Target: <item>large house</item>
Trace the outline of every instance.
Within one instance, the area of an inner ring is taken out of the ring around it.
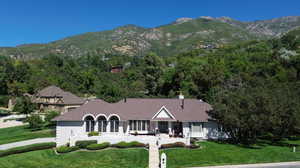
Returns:
[[[98,141],[113,141],[113,142],[134,140],[146,143],[157,140],[152,137],[164,137],[165,139],[164,143],[181,141],[186,143],[188,138],[194,137],[203,139],[214,138],[219,138],[220,134],[217,124],[211,120],[206,112],[212,109],[210,105],[200,100],[194,99],[184,99],[182,94],[179,99],[144,98],[130,98],[124,99],[116,103],[109,103],[99,99],[92,100],[79,107],[61,115],[55,118],[54,121],[57,121],[56,135],[57,145],[60,146],[68,143],[73,144],[77,140],[97,139]],[[96,137],[88,137],[88,133],[93,131],[100,132],[100,136]]]
[[[49,86],[37,92],[33,97],[33,102],[37,103],[40,111],[44,111],[53,110],[58,111],[62,113],[64,113],[70,110],[80,106],[85,103],[85,100],[69,92],[67,92],[58,87],[54,86]]]

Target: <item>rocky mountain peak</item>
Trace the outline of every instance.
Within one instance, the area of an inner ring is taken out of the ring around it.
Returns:
[[[177,20],[173,23],[175,24],[179,24],[187,22],[193,20],[192,18],[184,17],[180,18],[176,19]]]
[[[202,16],[198,18],[210,20],[214,20],[216,18],[209,16]]]

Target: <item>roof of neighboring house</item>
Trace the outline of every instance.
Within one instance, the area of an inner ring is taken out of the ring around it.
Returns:
[[[110,116],[115,115],[119,116],[121,120],[144,120],[167,121],[173,120],[176,121],[201,121],[206,122],[209,118],[207,112],[213,108],[209,104],[199,100],[195,99],[184,99],[184,105],[182,109],[182,99],[172,99],[138,98],[127,98],[126,101],[122,100],[116,103],[109,103],[104,101],[100,99],[96,99],[88,102],[80,107],[72,110],[59,116],[54,119],[56,121],[83,121],[84,117],[90,115],[97,119],[98,116],[104,115],[108,119]],[[163,110],[170,114],[171,118],[155,118],[153,117]]]
[[[49,86],[45,88],[36,93],[35,96],[37,98],[52,98],[57,97],[61,98],[62,102],[56,103],[54,104],[70,104],[68,105],[77,104],[84,104],[85,100],[84,99],[77,96],[69,92],[67,92],[56,86]],[[38,101],[37,99],[36,101]]]
[[[39,91],[35,94],[35,96],[40,97],[61,97],[61,95],[59,95],[65,91],[60,88],[56,86],[52,85],[53,86],[49,86]]]

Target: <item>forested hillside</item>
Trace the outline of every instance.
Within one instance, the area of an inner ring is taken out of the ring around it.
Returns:
[[[212,104],[215,109],[209,114],[223,125],[223,129],[227,130],[236,141],[242,141],[247,143],[255,141],[258,136],[267,135],[274,137],[284,137],[300,133],[300,53],[300,45],[299,28],[288,33],[279,39],[275,39],[263,41],[250,41],[215,49],[199,49],[165,57],[150,53],[143,57],[136,57],[121,55],[90,55],[78,57],[71,57],[52,54],[43,58],[26,60],[20,60],[2,56],[0,60],[0,93],[3,101],[4,97],[20,96],[25,93],[33,94],[37,90],[50,85],[55,85],[82,96],[96,96],[111,102],[117,101],[125,97],[175,97],[181,92],[187,97],[202,99]],[[125,69],[120,73],[110,73],[110,67],[115,65],[123,65]]]

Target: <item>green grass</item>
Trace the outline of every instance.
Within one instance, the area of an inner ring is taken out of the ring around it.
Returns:
[[[168,168],[177,168],[197,166],[225,165],[234,164],[240,164],[263,163],[276,162],[291,161],[295,161],[300,160],[300,148],[299,152],[293,153],[291,147],[274,146],[268,145],[260,146],[260,148],[248,148],[235,145],[227,144],[221,144],[214,142],[202,142],[199,144],[203,147],[200,149],[170,149],[163,150],[160,152],[164,152],[167,154],[167,158]]]
[[[41,150],[46,149],[50,149],[56,147],[56,143],[54,142],[48,142],[46,143],[40,143],[29,145],[17,147],[12,148],[5,150],[0,150],[0,157],[2,157],[15,154],[21,153],[25,153],[27,152]]]
[[[121,168],[146,168],[148,165],[148,151],[144,149],[110,149],[98,151],[78,151],[65,154],[61,155],[56,155],[52,148],[47,150],[43,150],[31,152],[20,154],[12,155],[0,158],[0,167],[11,168],[48,168],[80,168],[84,167],[89,168]]]
[[[49,137],[53,137],[55,136],[52,130],[50,129],[45,129],[37,131],[32,131],[32,130],[27,128],[27,126],[19,126],[15,127],[5,128],[0,129],[0,144],[5,144],[20,141],[37,138]]]

